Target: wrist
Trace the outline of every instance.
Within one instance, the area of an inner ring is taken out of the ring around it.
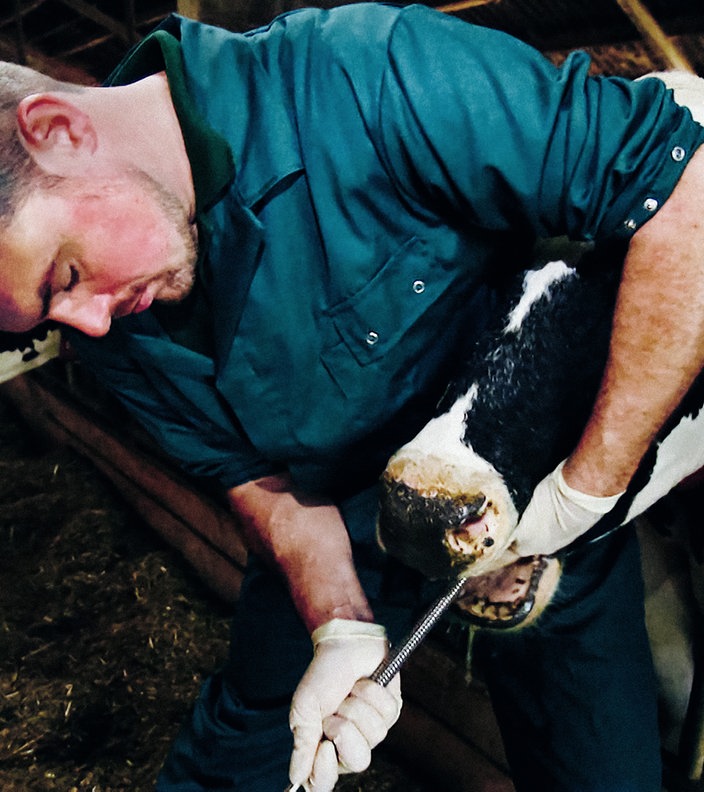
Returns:
[[[565,488],[564,494],[569,497],[571,493],[578,493],[584,496],[591,496],[597,498],[618,497],[625,491],[635,470],[630,464],[627,468],[620,467],[609,454],[584,454],[579,449],[563,462],[560,468],[561,487]]]
[[[583,509],[595,513],[605,514],[611,510],[623,494],[623,490],[611,495],[596,495],[585,492],[569,484],[564,475],[565,461],[556,468],[554,473],[555,483],[558,490],[567,500]]]
[[[352,622],[373,622],[374,616],[352,565],[338,559],[329,558],[324,564],[319,558],[312,557],[299,564],[292,558],[287,559],[284,571],[290,593],[297,611],[310,633],[334,619]]]
[[[373,622],[334,618],[314,630],[311,636],[314,646],[331,639],[350,637],[375,640],[386,639],[386,631],[384,626]]]

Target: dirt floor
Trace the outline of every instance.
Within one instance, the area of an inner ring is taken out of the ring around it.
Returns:
[[[90,790],[97,792],[150,790],[169,744],[204,678],[223,659],[227,649],[228,608],[212,597],[181,560],[132,513],[88,462],[65,450],[49,447],[15,419],[14,413],[0,401],[0,789],[27,792]],[[379,750],[371,769],[360,776],[346,777],[337,787],[342,792],[423,792],[428,790]]]

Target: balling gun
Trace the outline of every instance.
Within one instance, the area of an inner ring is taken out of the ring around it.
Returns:
[[[445,593],[440,596],[432,603],[401,644],[393,647],[389,654],[372,673],[369,678],[381,686],[386,687],[450,606],[453,602],[457,600],[467,582],[465,578],[456,579]],[[299,784],[290,784],[283,792],[296,792],[301,788]]]

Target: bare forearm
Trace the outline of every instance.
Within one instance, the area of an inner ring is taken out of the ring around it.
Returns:
[[[634,236],[627,257],[615,315],[609,361],[592,416],[577,448],[565,465],[564,478],[575,489],[594,495],[612,495],[624,489],[655,435],[679,402],[704,364],[704,199],[704,152],[700,150],[689,165],[674,193],[658,214]]]
[[[355,571],[348,534],[338,510],[333,504],[312,498],[296,491],[287,476],[271,476],[233,488],[228,493],[230,504],[241,519],[249,546],[282,574],[287,583],[297,610],[310,631],[333,618],[371,621],[373,616]]]

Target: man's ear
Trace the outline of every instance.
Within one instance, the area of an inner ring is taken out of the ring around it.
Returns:
[[[97,148],[97,135],[89,115],[60,94],[41,93],[28,96],[19,102],[17,113],[17,122],[20,138],[25,148],[42,170],[55,175],[68,175],[88,157],[92,156]]]

